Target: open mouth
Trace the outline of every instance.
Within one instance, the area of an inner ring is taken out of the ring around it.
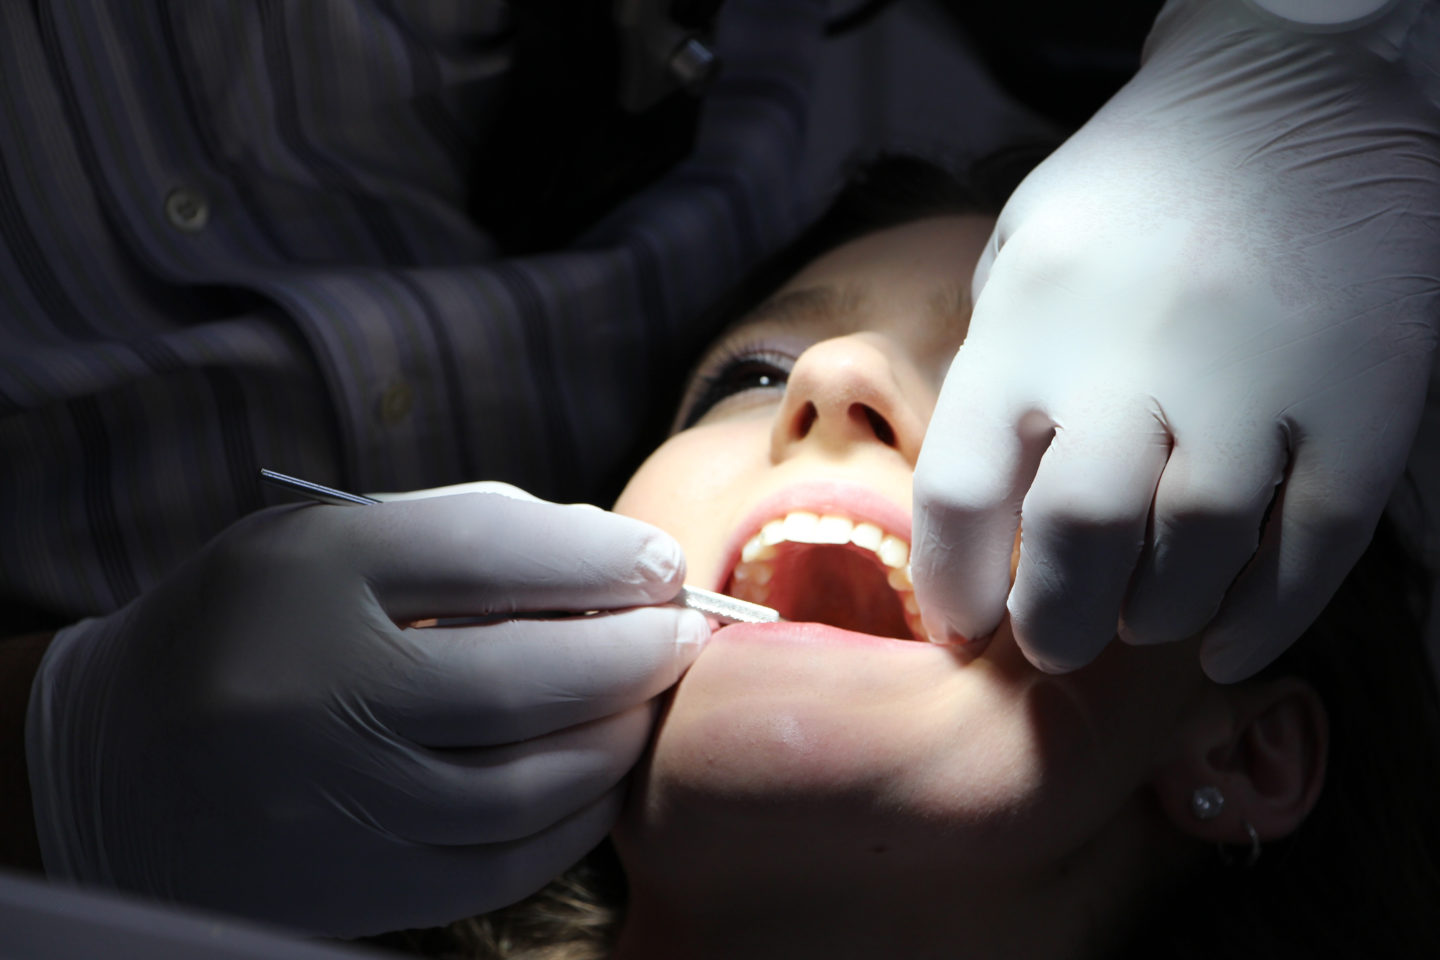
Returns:
[[[797,509],[767,522],[743,544],[740,555],[723,588],[729,595],[774,607],[785,620],[822,623],[872,635],[914,640],[925,640],[910,577],[908,541],[872,522],[833,512],[818,514]]]

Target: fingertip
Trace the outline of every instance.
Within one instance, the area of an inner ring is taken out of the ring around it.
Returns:
[[[1008,503],[989,496],[962,497],[938,484],[926,490],[917,471],[911,570],[921,621],[930,640],[943,645],[966,648],[982,648],[1005,618],[1007,600],[1010,594],[1019,518]]]
[[[1086,666],[1098,657],[1115,636],[1118,615],[1105,604],[1097,602],[1087,589],[1075,589],[1068,595],[1055,591],[1056,583],[1050,582],[1039,588],[1033,587],[1034,579],[1026,577],[1023,568],[1008,602],[1011,627],[1017,644],[1025,657],[1034,666],[1046,674],[1065,674]]]
[[[958,617],[950,610],[938,610],[932,605],[921,605],[921,623],[928,641],[937,645],[970,648],[981,646],[988,642],[998,628],[998,624],[977,626],[963,623],[964,618]]]
[[[1140,647],[1158,645],[1182,638],[1164,635],[1163,633],[1143,629],[1139,630],[1123,617],[1117,628],[1116,634],[1120,640],[1128,645]]]
[[[1059,657],[1026,648],[1022,645],[1021,650],[1028,661],[1037,669],[1044,673],[1051,675],[1061,675],[1069,673],[1088,664],[1091,659],[1077,660],[1071,658]]]
[[[664,601],[674,596],[683,584],[686,570],[686,562],[682,549],[675,539],[657,528],[646,536],[636,557],[635,570],[641,584],[655,591],[655,600]]]
[[[948,624],[941,624],[937,629],[926,627],[926,639],[933,644],[961,648],[968,650],[979,650],[988,644],[996,632],[994,629],[969,635],[962,631]]]
[[[1009,605],[1011,628],[1017,644],[1025,658],[1037,669],[1047,674],[1056,675],[1069,673],[1087,665],[1097,658],[1115,635],[1114,620],[1073,601],[1067,606],[1049,605],[1041,608],[1051,611],[1051,616],[1042,616],[1026,602],[1030,595],[1013,593]],[[1066,613],[1062,616],[1054,615],[1063,609]]]
[[[673,597],[684,583],[686,560],[680,545],[671,534],[647,521],[586,503],[563,504],[563,509],[571,512],[576,528],[587,533],[597,556],[605,556],[606,568],[621,578],[641,588],[650,602],[663,602]],[[626,560],[630,562],[630,574],[620,573]]]
[[[1248,679],[1267,667],[1287,649],[1299,632],[1298,625],[1280,618],[1278,610],[1258,608],[1242,594],[1203,633],[1199,656],[1203,671],[1213,681],[1224,685]]]
[[[1230,684],[1246,680],[1264,668],[1274,659],[1274,655],[1258,649],[1256,645],[1238,637],[1227,637],[1223,639],[1208,637],[1202,643],[1200,653],[1201,668],[1208,678],[1219,684]]]
[[[1244,679],[1244,674],[1235,670],[1231,662],[1231,657],[1227,654],[1207,656],[1203,651],[1200,659],[1203,671],[1208,679],[1218,684],[1229,684]]]
[[[926,638],[929,642],[946,650],[962,664],[973,663],[985,654],[998,630],[985,635],[971,638],[957,632],[948,632],[940,634],[927,634]]]
[[[1006,602],[1010,587],[1009,566],[997,558],[993,563],[977,566],[973,564],[974,555],[985,551],[974,547],[970,557],[944,552],[938,557],[924,553],[912,554],[912,575],[922,626],[929,640],[943,645],[970,646],[988,640],[995,632],[1006,615]]]
[[[676,625],[676,639],[677,651],[682,661],[687,665],[694,660],[710,639],[712,631],[709,622],[705,616],[697,611],[686,609],[680,609]]]
[[[704,615],[696,611],[684,608],[670,608],[676,610],[674,655],[672,660],[674,671],[672,677],[665,687],[668,688],[679,681],[693,664],[709,641],[712,633],[711,623]]]

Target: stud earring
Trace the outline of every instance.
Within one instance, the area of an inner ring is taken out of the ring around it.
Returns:
[[[1213,786],[1203,786],[1195,789],[1192,795],[1190,804],[1191,812],[1198,820],[1205,821],[1212,820],[1220,815],[1224,806],[1224,797],[1220,790]]]

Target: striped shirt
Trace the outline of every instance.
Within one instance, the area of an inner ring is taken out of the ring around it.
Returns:
[[[86,0],[0,5],[0,531],[0,603],[23,602],[65,619],[117,609],[236,518],[265,504],[256,476],[261,465],[355,490],[404,490],[480,478],[508,480],[549,499],[591,499],[625,463],[659,376],[702,336],[694,321],[701,308],[799,224],[802,131],[825,6],[817,0],[733,0],[724,8],[716,44],[726,67],[704,99],[695,147],[686,159],[561,251],[500,259],[493,239],[465,213],[470,190],[505,187],[467,182],[496,116],[513,57],[508,5],[490,0],[425,0],[96,3]]]

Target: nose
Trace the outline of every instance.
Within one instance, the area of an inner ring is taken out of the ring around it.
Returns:
[[[893,448],[913,467],[923,438],[928,414],[916,382],[918,375],[910,374],[883,344],[863,333],[829,339],[811,346],[800,355],[789,375],[784,400],[772,426],[772,459],[777,463],[804,449],[818,449],[831,456],[843,456],[860,446],[875,445]]]

